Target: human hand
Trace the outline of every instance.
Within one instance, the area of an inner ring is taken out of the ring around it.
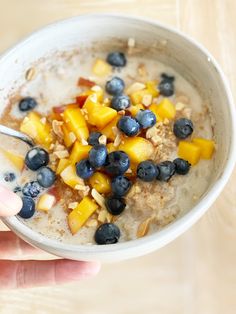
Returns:
[[[43,252],[34,248],[23,241],[10,231],[2,231],[0,234],[0,289],[19,288],[24,288],[34,286],[39,286],[57,284],[78,280],[95,275],[99,272],[100,264],[96,262],[84,262],[61,259],[55,260],[24,260],[27,256],[32,255],[36,257]],[[12,216],[18,213],[22,206],[22,202],[19,196],[0,185],[0,217]]]

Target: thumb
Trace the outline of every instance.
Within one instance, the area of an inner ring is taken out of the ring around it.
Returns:
[[[19,196],[3,186],[0,185],[0,217],[12,216],[16,214],[21,210],[22,206],[22,201],[20,197]]]

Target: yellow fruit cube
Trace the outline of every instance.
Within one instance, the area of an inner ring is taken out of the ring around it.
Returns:
[[[24,119],[21,124],[20,127],[20,131],[27,134],[28,135],[35,140],[36,143],[41,145],[47,148],[49,148],[52,142],[52,137],[50,124],[37,113],[33,112],[30,112]]]
[[[117,150],[117,146],[116,148],[113,143],[109,143],[106,145],[108,153],[110,153]]]
[[[69,131],[65,124],[62,125],[62,130],[64,135],[63,140],[65,144],[65,145],[68,149],[74,142],[76,138],[75,134],[73,132]]]
[[[79,231],[79,230],[93,213],[98,209],[98,206],[90,197],[86,196],[68,216],[68,224],[71,231],[73,235]]]
[[[145,109],[143,105],[141,104],[137,104],[139,105],[132,106],[131,105],[128,109],[131,114],[132,117],[135,117],[140,110],[143,109],[143,110]]]
[[[191,165],[193,165],[197,164],[199,160],[201,155],[201,151],[200,147],[193,143],[185,141],[181,141],[179,142],[178,151],[178,156],[183,159],[188,161]]]
[[[100,105],[99,106],[95,106],[88,118],[88,122],[91,124],[96,126],[97,127],[102,129],[103,128],[117,116],[117,111],[109,107],[105,107]]]
[[[38,210],[47,212],[48,211],[53,207],[56,202],[56,200],[55,196],[46,193],[40,196],[38,201],[36,205],[36,209]]]
[[[24,166],[24,157],[9,151],[5,150],[1,148],[1,151],[8,160],[20,171],[22,171]]]
[[[107,138],[108,139],[114,141],[116,136],[116,135],[113,130],[113,127],[117,127],[116,126],[121,116],[119,115],[118,115],[111,121],[105,126],[106,127],[100,130],[102,134],[104,134]]]
[[[133,163],[139,163],[150,158],[154,151],[154,148],[151,142],[150,143],[147,139],[140,137],[134,137],[132,138],[125,138],[123,142],[119,145],[119,150],[123,151],[128,154],[128,155]]]
[[[147,81],[146,83],[146,87],[149,93],[154,97],[158,97],[159,93],[159,91],[157,87],[158,82],[156,81]]]
[[[141,104],[144,96],[151,93],[149,91],[148,89],[143,89],[132,93],[130,96],[132,103],[135,105]]]
[[[63,115],[63,119],[65,123],[68,130],[74,133],[78,140],[87,139],[89,135],[89,131],[84,117],[79,108],[68,108],[64,111]]]
[[[176,111],[174,104],[167,98],[163,98],[163,99],[157,106],[157,114],[163,119],[167,118],[168,119],[173,119],[175,117]]]
[[[80,94],[79,96],[85,96],[96,95],[97,97],[98,102],[102,102],[103,100],[104,92],[102,88],[100,86],[96,85],[94,86],[90,89]]]
[[[108,63],[101,59],[97,59],[94,64],[92,70],[95,75],[100,76],[105,76],[110,74],[112,70],[112,68]]]
[[[57,164],[56,174],[61,174],[61,173],[64,169],[70,165],[70,160],[66,159],[67,158],[62,158],[61,160],[60,158],[58,165]]]
[[[76,185],[83,185],[84,183],[84,181],[76,174],[76,170],[74,165],[68,165],[60,174],[60,175],[64,183],[73,188],[75,188]]]
[[[201,158],[204,159],[211,159],[213,154],[215,145],[214,141],[205,139],[203,138],[195,138],[191,141],[195,144],[201,149]]]
[[[76,141],[73,146],[70,156],[70,161],[73,165],[77,162],[88,157],[89,152],[92,147],[93,146],[87,145],[83,145],[77,141]]]
[[[102,193],[106,194],[111,192],[111,181],[109,177],[105,174],[100,172],[95,172],[89,180],[89,184],[100,193]]]
[[[155,114],[157,121],[162,121],[163,119],[159,116],[158,109],[158,105],[156,104],[152,104],[148,109],[150,110]]]

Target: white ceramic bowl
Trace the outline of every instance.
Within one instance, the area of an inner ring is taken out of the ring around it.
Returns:
[[[132,36],[139,43],[149,47],[153,44],[154,39],[157,43],[157,48],[147,49],[151,51],[155,50],[155,54],[159,60],[166,62],[197,86],[204,96],[208,98],[212,106],[212,111],[216,122],[215,133],[218,148],[215,158],[214,172],[208,189],[195,207],[159,232],[143,238],[127,242],[104,246],[92,245],[70,245],[51,240],[35,232],[26,226],[15,217],[8,218],[4,220],[7,226],[20,237],[31,244],[53,254],[63,257],[78,260],[89,260],[112,261],[121,260],[139,256],[155,250],[167,244],[181,234],[196,222],[212,204],[224,187],[234,167],[235,156],[235,111],[232,96],[225,77],[215,60],[208,51],[192,39],[181,33],[168,27],[163,26],[153,21],[131,17],[112,15],[84,15],[50,25],[33,34],[3,55],[0,59],[0,94],[1,112],[7,102],[7,98],[9,93],[23,83],[25,70],[38,59],[58,50],[64,50],[82,45],[88,45],[92,42],[104,43],[109,40],[111,49],[117,40],[126,41]]]

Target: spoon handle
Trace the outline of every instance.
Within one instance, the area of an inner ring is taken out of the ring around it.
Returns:
[[[5,135],[10,136],[23,141],[31,147],[33,147],[35,144],[31,138],[27,135],[25,134],[0,124],[0,134],[4,134]]]

